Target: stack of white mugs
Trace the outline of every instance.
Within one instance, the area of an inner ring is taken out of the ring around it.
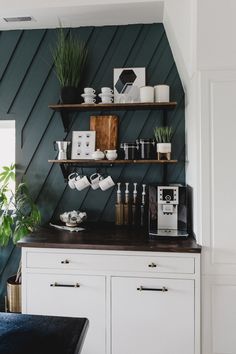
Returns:
[[[101,93],[98,94],[101,100],[100,104],[106,104],[113,103],[113,96],[114,98],[113,90],[109,87],[102,87],[101,89]],[[96,92],[93,88],[89,87],[85,87],[87,88],[84,88],[84,93],[80,96],[82,96],[84,100],[83,104],[94,104],[96,101],[96,96],[95,92]]]

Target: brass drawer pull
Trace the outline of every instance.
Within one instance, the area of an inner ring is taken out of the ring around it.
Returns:
[[[52,287],[66,287],[79,288],[80,286],[80,284],[78,283],[73,284],[75,285],[71,284],[60,284],[56,282],[53,283],[49,285]]]
[[[69,260],[65,259],[67,260],[63,260],[62,259],[61,264],[69,264],[70,263]]]
[[[158,266],[153,262],[149,264],[148,267],[154,268]]]
[[[140,287],[136,289],[139,291],[157,291],[162,292],[166,292],[169,290],[165,287],[159,288],[146,288],[142,286],[140,286]]]

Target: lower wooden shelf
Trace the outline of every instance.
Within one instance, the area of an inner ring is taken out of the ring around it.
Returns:
[[[61,169],[63,176],[65,180],[66,181],[69,175],[75,167],[85,167],[90,168],[99,167],[101,168],[112,167],[115,165],[128,165],[153,164],[157,164],[166,166],[168,164],[173,164],[179,162],[176,160],[122,160],[96,160],[88,159],[90,160],[78,159],[75,159],[71,160],[48,160],[49,163],[55,163],[59,165]]]
[[[74,159],[72,160],[48,160],[49,163],[66,164],[73,164],[86,166],[86,165],[90,166],[105,165],[111,166],[115,165],[130,164],[171,164],[176,163],[179,161],[177,160],[155,160],[157,159],[151,160],[99,160],[85,159],[87,160],[81,159]]]

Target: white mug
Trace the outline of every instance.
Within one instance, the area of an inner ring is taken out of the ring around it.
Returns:
[[[146,103],[153,102],[154,102],[154,87],[150,86],[142,86],[144,87],[140,87],[140,102]]]
[[[75,189],[76,188],[75,183],[76,179],[80,177],[79,176],[78,173],[74,172],[72,173],[68,176],[68,184],[71,189]]]
[[[95,190],[99,188],[99,183],[103,178],[99,173],[95,173],[91,175],[90,178],[90,183],[93,190]]]
[[[105,191],[114,186],[115,184],[111,177],[112,176],[109,176],[103,179],[104,180],[99,181],[99,185],[102,191]]]
[[[107,87],[102,87],[101,90],[102,93],[105,94],[112,94],[113,92],[113,90],[111,88]]]
[[[106,156],[107,159],[110,160],[116,160],[118,156],[117,154],[117,150],[105,150],[104,152]]]
[[[85,94],[89,94],[93,95],[96,91],[92,88],[90,87],[86,87],[85,89],[84,87],[84,92]]]
[[[155,102],[169,102],[170,100],[170,87],[167,85],[157,85],[154,87],[155,93]]]
[[[102,96],[101,99],[102,99],[102,103],[112,103],[113,102],[113,98],[109,96]]]
[[[90,182],[87,177],[88,176],[84,176],[78,179],[76,179],[75,183],[74,181],[75,186],[78,191],[81,191],[86,188],[90,186]]]

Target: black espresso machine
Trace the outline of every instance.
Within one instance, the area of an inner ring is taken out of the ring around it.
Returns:
[[[187,212],[187,187],[180,185],[169,184],[171,185],[163,185],[149,186],[149,233],[150,237],[160,236],[177,237],[188,237]]]

